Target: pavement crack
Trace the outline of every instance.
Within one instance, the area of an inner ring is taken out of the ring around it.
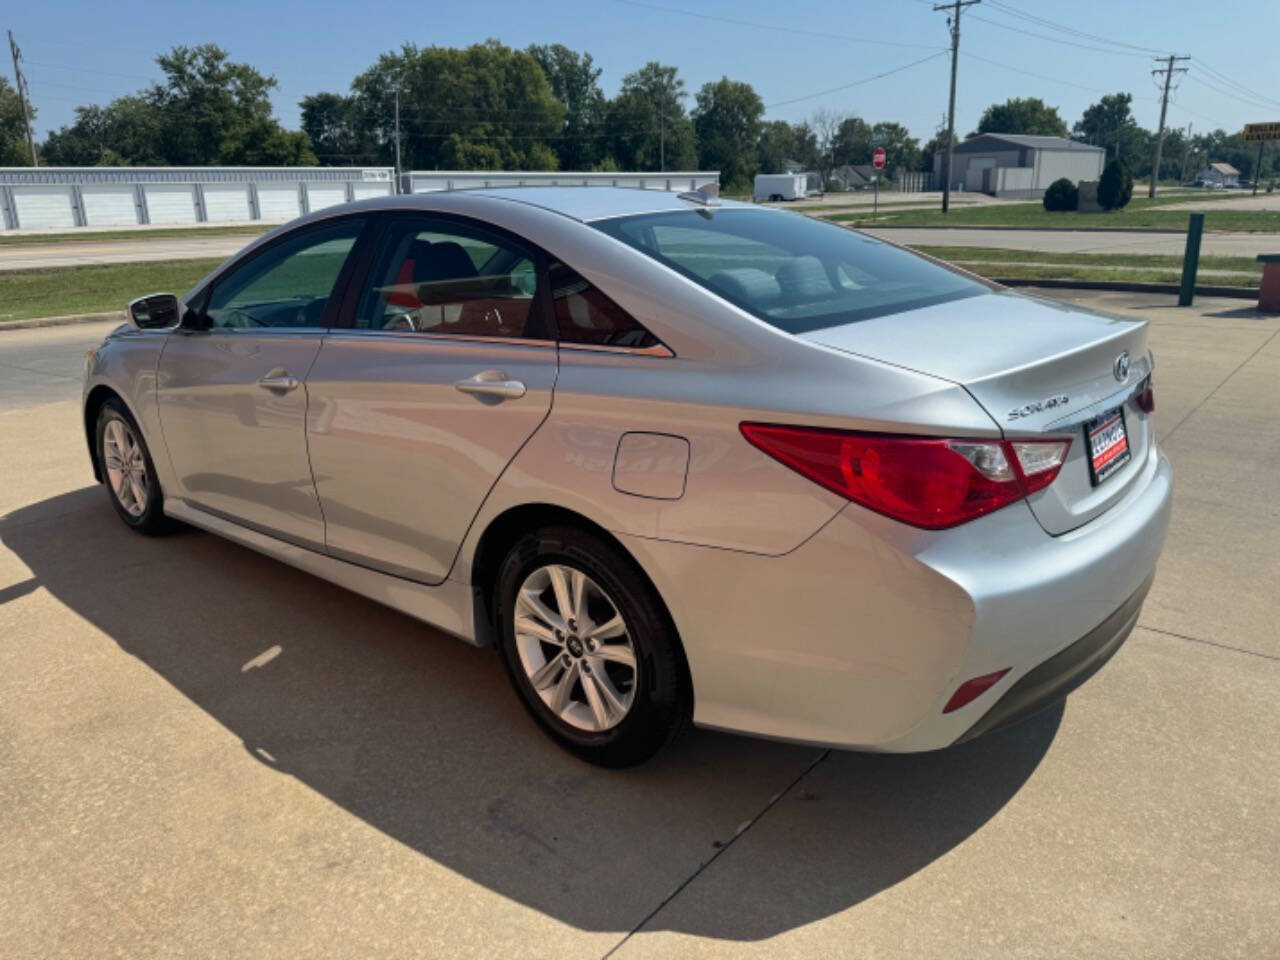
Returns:
[[[631,937],[642,929],[722,855],[729,849],[787,795],[819,764],[830,757],[832,750],[826,749],[807,765],[789,784],[776,794],[753,816],[738,827],[731,838],[722,845],[669,893],[618,942],[602,956],[602,960],[607,960],[620,950]]]
[[[1150,632],[1169,637],[1197,643],[1273,661],[1280,662],[1280,656],[1275,655],[1179,633],[1149,626],[1139,623],[1137,628]]]

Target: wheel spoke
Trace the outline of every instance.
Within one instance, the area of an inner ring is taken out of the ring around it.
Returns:
[[[146,499],[146,494],[145,489],[139,477],[130,473],[129,480],[134,503],[135,506],[139,508],[139,512],[145,509]]]
[[[597,676],[593,673],[584,673],[581,678],[583,690],[588,704],[598,729],[603,730],[608,728],[611,724],[610,712],[603,695],[603,684],[599,683]]]
[[[612,639],[626,635],[626,626],[620,614],[616,614],[603,624],[595,625],[587,635],[592,639],[601,640]]]
[[[558,639],[553,628],[533,617],[516,615],[514,626],[517,634],[536,637],[546,643],[563,646],[562,640]]]
[[[570,569],[571,603],[571,615],[580,626],[588,622],[587,611],[587,592],[589,580],[582,572],[575,569]]]
[[[570,696],[579,672],[577,660],[571,666],[565,668],[553,692],[549,705],[552,711],[558,716],[562,714],[570,703]]]
[[[633,650],[625,644],[609,644],[605,643],[598,646],[594,652],[594,656],[600,659],[614,662],[630,668],[634,671],[636,664],[636,658]]]
[[[555,597],[558,610],[562,619],[567,622],[571,618],[576,619],[576,609],[573,604],[571,587],[566,572],[566,568],[556,565],[546,567]]]
[[[529,678],[535,690],[542,691],[552,686],[562,673],[567,671],[558,655],[549,660]]]
[[[517,608],[517,617],[523,609],[551,627],[557,629],[564,629],[564,620],[547,606],[541,599],[538,592],[531,588],[526,587],[522,589],[518,595]]]
[[[595,658],[588,658],[593,671],[588,675],[608,711],[614,715],[618,715],[626,712],[626,701],[624,696],[617,690],[608,674],[604,669],[602,663],[590,661]],[[584,680],[584,690],[586,685]]]

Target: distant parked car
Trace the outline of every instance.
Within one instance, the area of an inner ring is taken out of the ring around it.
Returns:
[[[1147,324],[1029,298],[867,235],[785,211],[653,190],[533,187],[428,193],[325,208],[260,238],[183,296],[156,294],[130,304],[129,321],[86,358],[83,418],[93,470],[127,527],[154,534],[174,517],[326,578],[476,644],[496,643],[519,700],[554,739],[584,759],[614,767],[643,761],[691,722],[769,737],[894,753],[938,749],[1013,722],[1065,696],[1117,651],[1137,622],[1169,524],[1173,476],[1156,440]],[[421,741],[458,736],[448,725],[403,734]],[[472,723],[493,723],[502,711],[477,707]]]

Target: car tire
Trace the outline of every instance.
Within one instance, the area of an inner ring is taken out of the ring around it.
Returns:
[[[552,526],[530,532],[513,546],[498,569],[494,594],[494,618],[502,660],[521,701],[546,732],[568,751],[593,764],[614,768],[633,766],[650,758],[678,735],[690,719],[692,696],[687,665],[672,622],[656,591],[630,558],[602,538],[573,526]],[[568,597],[568,616],[562,616],[561,596]]]
[[[95,430],[95,441],[99,467],[111,502],[117,513],[127,526],[143,535],[154,536],[167,532],[171,525],[163,510],[163,496],[152,458],[140,428],[124,404],[116,398],[109,398],[100,407]]]

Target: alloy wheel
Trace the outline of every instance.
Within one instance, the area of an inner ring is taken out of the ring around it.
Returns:
[[[149,484],[144,453],[141,445],[130,426],[120,418],[108,420],[103,432],[103,459],[111,489],[119,504],[130,516],[140,517],[145,513],[149,500]]]
[[[547,708],[563,722],[581,730],[597,733],[613,729],[627,716],[634,700],[639,672],[636,653],[627,625],[616,603],[597,582],[575,567],[553,563],[537,567],[525,579],[516,594],[514,624],[516,647],[526,677]]]

